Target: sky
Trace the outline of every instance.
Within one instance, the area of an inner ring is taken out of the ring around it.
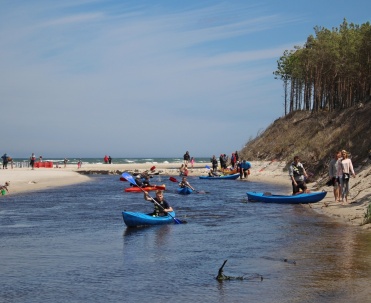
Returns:
[[[284,115],[282,81],[274,79],[273,73],[277,68],[277,61],[285,50],[292,50],[296,46],[303,46],[308,36],[314,34],[314,26],[320,26],[331,29],[340,25],[345,17],[349,23],[361,24],[370,21],[371,1],[320,0],[290,0],[286,1],[268,0],[253,1],[245,0],[212,1],[196,0],[179,1],[173,0],[62,0],[0,0],[0,88],[1,116],[0,123],[3,133],[1,137],[0,152],[15,157],[27,157],[33,152],[44,157],[102,157],[107,154],[114,158],[123,157],[182,157],[186,150],[194,157],[207,157],[241,150],[247,142],[261,133],[277,119]]]

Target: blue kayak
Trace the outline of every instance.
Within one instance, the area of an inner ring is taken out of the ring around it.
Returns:
[[[271,193],[253,192],[247,192],[248,200],[254,202],[278,203],[295,204],[303,204],[319,202],[326,196],[327,192],[324,191],[320,192],[303,193],[294,195],[272,195]]]
[[[173,217],[169,215],[165,216],[154,217],[150,214],[141,213],[137,212],[131,212],[126,211],[122,212],[124,222],[128,227],[132,227],[150,225],[158,225],[169,224],[174,223],[175,213],[176,212],[169,212]]]
[[[200,179],[204,179],[217,180],[234,180],[238,178],[239,178],[240,174],[238,173],[234,174],[219,176],[213,176],[215,177],[207,176],[199,176]]]
[[[190,194],[194,191],[192,189],[188,187],[185,187],[181,188],[181,187],[177,189],[177,191],[179,194],[186,195]]]

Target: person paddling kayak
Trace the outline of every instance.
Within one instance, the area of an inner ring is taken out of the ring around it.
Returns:
[[[188,187],[193,190],[196,190],[188,183],[190,182],[188,182],[186,177],[183,177],[181,181],[180,183],[179,181],[179,187],[183,188]]]
[[[153,211],[152,216],[166,216],[168,212],[172,212],[174,210],[173,209],[165,199],[164,201],[163,191],[159,190],[157,190],[156,192],[156,196],[157,197],[153,198],[150,196],[149,196],[148,192],[144,191],[144,199],[153,203],[154,203],[154,212]],[[155,203],[153,202],[155,201],[158,203]]]

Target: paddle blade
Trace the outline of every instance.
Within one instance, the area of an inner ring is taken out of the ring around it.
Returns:
[[[207,165],[206,164],[205,168],[209,169],[211,168]]]
[[[129,173],[125,172],[122,174],[123,179],[124,178],[132,184],[135,185],[137,185],[134,179]]]
[[[149,169],[152,171],[153,171],[157,168],[154,166],[153,166]]]
[[[178,182],[176,178],[172,177],[170,177],[169,180],[173,182]]]

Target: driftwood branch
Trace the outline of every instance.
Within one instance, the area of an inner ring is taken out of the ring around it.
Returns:
[[[219,268],[217,277],[216,278],[219,282],[226,280],[251,280],[252,278],[248,278],[244,278],[244,276],[236,276],[238,277],[228,276],[224,275],[223,270],[223,269],[225,265],[228,260],[225,260],[220,268]],[[262,281],[263,281],[263,277],[261,275],[257,275],[260,279]],[[256,277],[256,274],[253,278],[254,280]]]

